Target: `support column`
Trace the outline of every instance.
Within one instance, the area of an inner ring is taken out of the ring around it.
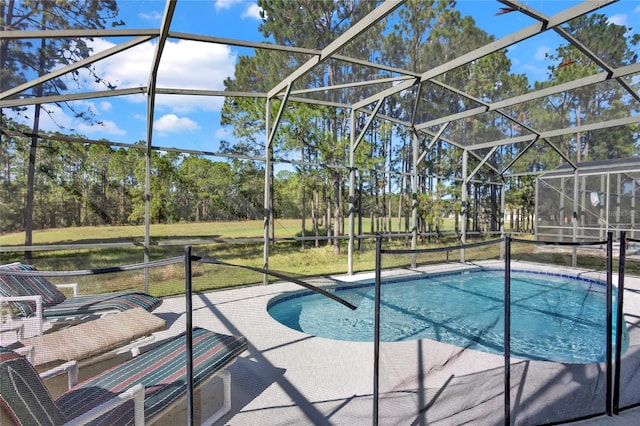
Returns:
[[[587,212],[585,208],[587,200],[586,197],[587,192],[587,188],[586,183],[587,183],[586,176],[582,175],[580,179],[581,181],[581,195],[579,211],[580,235],[583,239],[585,236],[585,225],[586,227],[585,217]]]
[[[622,174],[617,172],[616,191],[616,223],[615,225],[616,233],[615,237],[619,239],[620,237],[620,225],[622,221],[621,218],[621,197],[622,189],[621,178]]]
[[[468,151],[464,149],[462,160],[463,161],[462,168],[462,177],[461,200],[461,241],[462,245],[466,245],[467,221],[467,181]],[[460,250],[460,262],[465,262],[465,252],[464,248]]]
[[[411,206],[412,210],[412,223],[411,227],[412,231],[412,240],[411,247],[413,251],[417,248],[417,209],[418,205],[417,196],[417,191],[418,177],[417,173],[418,159],[418,151],[419,139],[416,133],[413,134],[412,145],[413,150],[412,159],[411,190],[412,190],[412,202]],[[416,268],[416,255],[415,252],[412,256],[412,267]]]
[[[144,241],[144,263],[150,262],[150,235],[151,213],[151,208],[150,204],[152,195],[151,192],[151,165],[153,129],[155,102],[155,95],[156,73],[152,73],[147,95],[147,141],[145,149],[145,179],[144,200],[145,204],[144,219],[144,226],[145,230]],[[149,288],[150,278],[149,269],[145,267],[144,272],[144,292],[149,293]]]
[[[353,262],[354,236],[353,232],[354,224],[355,202],[355,152],[359,144],[363,139],[367,131],[370,127],[383,103],[384,99],[380,99],[376,105],[360,134],[356,139],[355,132],[355,111],[353,108],[351,111],[350,147],[349,152],[350,176],[350,193],[349,203],[350,207],[349,218],[349,237],[348,260],[348,268],[349,274],[352,274]]]
[[[151,170],[152,166],[151,162],[152,150],[153,127],[155,103],[155,85],[156,81],[155,74],[153,74],[148,91],[147,108],[147,141],[145,149],[145,177],[144,200],[145,204],[144,217],[144,227],[145,231],[144,240],[144,255],[143,259],[146,264],[150,261],[150,235],[151,213]],[[149,269],[145,267],[144,272],[144,292],[149,293],[149,288],[150,278]]]
[[[500,226],[501,238],[504,240],[505,236],[505,218],[506,196],[506,185],[504,181],[501,187],[500,213]],[[505,245],[504,241],[500,244],[500,260],[504,259],[504,255]]]
[[[263,262],[263,269],[268,269],[269,251],[270,238],[269,234],[270,220],[270,212],[269,210],[270,202],[271,158],[271,111],[271,99],[267,98],[266,102],[265,129],[266,127],[265,156],[264,197],[264,216],[263,229],[264,233]],[[263,280],[263,284],[268,284],[268,276],[264,273]]]
[[[160,36],[158,39],[152,63],[150,75],[147,87],[147,133],[145,167],[145,226],[144,249],[144,262],[147,263],[150,259],[150,224],[151,220],[150,215],[151,187],[151,161],[153,128],[155,105],[157,77],[159,67],[163,51],[168,37],[169,29],[176,6],[177,0],[167,0],[165,10],[162,19]],[[145,267],[144,274],[144,291],[148,293],[150,277],[149,274],[149,269]]]
[[[348,275],[353,275],[354,235],[355,203],[355,133],[355,112],[352,108],[350,116],[350,139],[349,162],[349,222],[348,259]]]
[[[276,131],[281,120],[291,92],[292,83],[288,83],[285,94],[281,100],[280,107],[273,123],[271,123],[271,98],[266,99],[265,133],[266,137],[265,148],[265,171],[264,194],[264,249],[263,268],[268,269],[269,250],[270,240],[272,197],[272,167],[271,163],[273,139]],[[268,276],[264,273],[263,283],[268,285]]]
[[[537,242],[539,239],[538,225],[540,198],[540,177],[536,177],[535,194],[534,218],[535,227],[534,225],[534,238]],[[510,229],[510,233],[513,233],[513,229]],[[510,214],[513,215],[513,208]],[[513,218],[512,221],[513,224]]]
[[[606,213],[604,209],[606,205],[608,210],[607,202],[608,204],[608,198],[606,198],[607,191],[605,189],[605,182],[608,181],[608,176],[606,179],[604,175],[600,175],[601,185],[599,195],[600,202],[599,205],[599,214],[598,218],[599,234],[599,240],[604,240],[606,233],[605,227],[608,228],[608,225],[606,225]],[[605,196],[604,200],[601,199]]]
[[[631,234],[631,238],[635,238],[635,228],[636,206],[636,198],[637,188],[636,179],[632,179],[632,188],[631,207],[630,212]]]
[[[607,173],[606,178],[606,182],[605,201],[604,206],[605,204],[605,225],[606,227],[605,232],[606,236],[610,230],[610,213],[611,209],[610,202],[611,201],[610,194],[610,175],[611,174]]]
[[[572,241],[577,243],[578,221],[578,214],[579,204],[578,200],[579,196],[579,178],[578,169],[574,169],[574,179],[573,202],[573,211],[572,218],[573,232]],[[575,267],[577,266],[577,247],[573,245],[572,260],[572,266]]]
[[[564,227],[566,223],[566,208],[565,204],[566,188],[566,177],[560,177],[560,189],[559,212],[559,218],[558,216],[559,221],[558,226],[559,224],[559,232],[558,241],[563,242],[564,240]]]
[[[147,137],[147,143],[145,151],[145,201],[144,224],[145,231],[144,240],[144,255],[143,259],[146,264],[150,261],[150,225],[151,221],[150,216],[151,186],[151,153],[152,124],[148,124]],[[149,269],[145,267],[144,272],[144,292],[148,293],[150,280]],[[147,119],[149,123],[153,123],[153,101],[151,95],[148,102],[148,117]]]

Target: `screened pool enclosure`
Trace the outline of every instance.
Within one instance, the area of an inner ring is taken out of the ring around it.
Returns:
[[[536,237],[543,240],[566,241],[585,241],[600,240],[611,230],[618,239],[621,231],[625,231],[633,238],[637,238],[636,226],[640,215],[637,209],[638,187],[640,176],[640,160],[635,158],[579,163],[576,170],[566,165],[541,175],[537,180],[536,191]]]
[[[7,283],[23,278],[60,284],[75,280],[81,296],[118,292],[144,292],[163,301],[151,314],[167,324],[141,352],[149,358],[168,341],[185,370],[172,386],[187,393],[182,407],[169,409],[166,424],[198,423],[209,408],[223,406],[213,418],[225,424],[430,424],[539,425],[626,414],[640,405],[640,275],[637,221],[640,84],[638,9],[632,1],[430,1],[426,0],[246,2],[169,0],[165,1],[0,2],[0,119],[0,264],[31,263],[34,268],[0,274]],[[193,329],[202,338],[203,328],[236,341],[232,360],[221,359],[226,372],[194,396],[191,380],[207,356],[194,355]],[[39,302],[18,301],[2,310],[0,342],[12,350],[20,345]],[[51,19],[83,11],[80,4],[123,14],[77,19]],[[324,317],[325,309],[306,306],[305,297],[319,297],[341,312]],[[332,266],[328,273],[307,273],[316,259]],[[253,15],[258,31],[246,39],[241,29]],[[247,236],[242,227],[257,220],[259,230]],[[186,225],[202,225],[197,232],[173,233]],[[340,326],[365,332],[348,339]],[[3,382],[0,390],[13,394],[19,389]],[[230,234],[209,231],[222,222]],[[66,232],[55,241],[44,240],[59,230]],[[235,6],[238,25],[228,25]],[[332,334],[313,332],[308,323]],[[58,384],[47,387],[55,399]],[[147,397],[157,388],[148,382]]]

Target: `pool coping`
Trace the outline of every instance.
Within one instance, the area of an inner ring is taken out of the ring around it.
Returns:
[[[324,321],[320,318],[312,322],[311,328],[315,331],[306,330],[300,321],[301,310],[296,308],[297,315],[291,316],[281,308],[277,309],[278,315],[273,311],[278,305],[310,296],[316,296],[312,299],[325,307],[326,299],[322,300],[322,295],[311,289],[301,289],[282,293],[270,299],[267,303],[267,310],[272,318],[289,328],[312,336],[340,341],[373,342],[373,336],[369,333],[372,329],[362,330],[366,335],[358,333],[349,334],[353,339],[335,334],[336,330],[335,324],[326,328],[331,331],[325,332],[318,325]],[[413,273],[397,275],[389,274],[383,277],[382,287],[386,288],[411,281],[419,280],[428,286],[430,280],[439,280],[434,284],[443,284],[442,279],[451,278],[467,274],[493,273],[504,274],[506,268],[495,265],[476,265],[475,267],[453,270],[432,272],[428,271],[417,271]],[[511,356],[522,359],[581,364],[594,363],[591,359],[587,362],[585,358],[587,353],[597,357],[604,356],[604,346],[601,353],[591,351],[586,345],[589,341],[583,340],[584,353],[566,346],[564,351],[556,352],[538,351],[539,356],[528,355],[518,351],[517,341],[511,345]],[[510,269],[512,277],[521,274],[543,278],[556,278],[589,284],[588,292],[592,292],[595,286],[600,287],[599,292],[604,294],[607,285],[606,280],[597,279],[574,271],[537,270],[519,267]],[[340,292],[364,288],[372,298],[370,291],[375,285],[375,279],[367,279],[343,281],[336,278],[332,284],[318,286],[327,291],[350,302],[356,303],[351,299]],[[381,342],[395,342],[409,340],[430,339],[460,347],[464,347],[471,337],[463,338],[461,342],[455,337],[451,342],[451,337],[439,339],[431,334],[438,333],[430,319],[425,321],[432,325],[426,330],[420,332],[420,337],[389,340],[381,336]],[[489,343],[485,342],[478,347],[474,346],[474,350],[498,355],[502,353],[503,347],[492,346],[497,343],[489,337]],[[341,320],[350,324],[354,321],[361,321],[361,316],[353,317],[348,310],[338,309],[335,313]],[[627,350],[628,334],[625,327],[622,338],[624,350]],[[368,322],[373,322],[373,312],[369,311],[371,316],[365,317]],[[562,332],[556,331],[553,336],[562,337]],[[327,305],[328,310],[336,307]],[[313,311],[319,313],[317,306]],[[599,308],[604,310],[604,303]],[[486,297],[491,295],[482,294]]]

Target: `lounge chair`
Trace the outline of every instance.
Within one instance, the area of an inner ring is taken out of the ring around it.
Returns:
[[[134,356],[138,355],[142,347],[153,343],[154,339],[153,333],[166,329],[166,321],[142,308],[134,308],[97,319],[68,327],[46,334],[22,339],[19,343],[13,344],[8,348],[17,350],[25,354],[38,371],[44,371],[60,365],[66,362],[76,360],[83,371],[89,366],[125,353],[130,353]]]
[[[70,383],[70,389],[54,401],[41,379],[26,358],[10,350],[0,347],[0,376],[4,378],[0,383],[0,425],[12,421],[17,424],[60,424],[68,422],[75,424],[108,425],[151,424],[177,408],[180,403],[186,399],[187,386],[186,367],[186,343],[184,333],[79,384]],[[201,328],[193,328],[193,382],[195,392],[219,374],[223,381],[222,406],[201,424],[212,424],[230,411],[230,374],[226,369],[248,347],[245,337],[215,333]],[[58,367],[57,372],[69,367],[73,372],[74,362]]]
[[[91,317],[98,317],[110,313],[127,310],[136,307],[141,307],[150,312],[160,306],[162,300],[142,292],[131,291],[93,295],[78,295],[77,284],[53,285],[46,277],[37,274],[37,270],[32,266],[17,262],[12,264],[0,266],[0,302],[4,305],[10,303],[12,316],[19,320],[30,319],[32,324],[16,331],[24,337],[42,334],[46,325],[76,323]],[[68,298],[60,291],[58,287],[70,287],[73,291],[73,297]]]

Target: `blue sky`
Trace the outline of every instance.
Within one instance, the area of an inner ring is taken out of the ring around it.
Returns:
[[[233,140],[228,130],[219,125],[222,98],[171,96],[158,96],[155,109],[153,144],[157,146],[174,147],[207,151],[218,151],[220,140]],[[174,40],[168,40],[158,75],[158,85],[162,87],[219,90],[223,90],[223,79],[232,76],[238,56],[251,54],[251,50],[226,46]],[[43,121],[42,130],[56,131],[63,127],[62,132],[81,134],[91,139],[105,138],[115,142],[132,143],[146,139],[146,97],[140,95],[119,99],[114,97],[73,103],[79,109],[89,109],[103,125],[91,126],[54,106],[49,107],[50,114]],[[179,0],[171,30],[234,39],[264,41],[257,29],[260,22],[256,2],[244,0]],[[120,88],[147,86],[155,42],[136,47],[95,64],[96,72],[106,80]],[[495,16],[503,5],[495,1],[481,0],[458,0],[458,7],[464,15],[472,15],[478,26],[499,39],[529,25],[534,21],[517,13]],[[549,63],[544,54],[553,52],[559,39],[550,31],[527,42],[519,44],[509,51],[513,73],[527,73],[531,84],[535,80],[545,80]],[[165,1],[119,0],[120,16],[129,28],[159,28],[165,5]],[[636,29],[640,27],[640,0],[624,0],[605,9],[610,21]],[[531,0],[524,3],[547,14],[552,15],[580,2],[555,0]],[[94,51],[101,51],[125,40],[95,38],[93,42]],[[82,84],[97,90],[107,90],[86,75]]]

